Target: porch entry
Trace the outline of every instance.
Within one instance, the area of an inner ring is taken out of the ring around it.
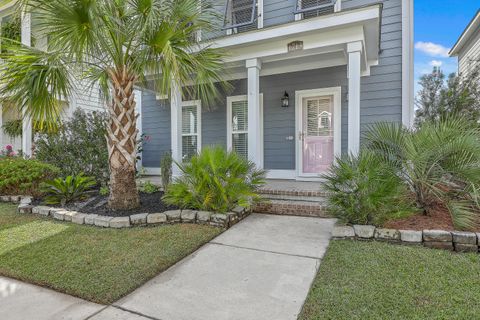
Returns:
[[[339,148],[340,118],[339,95],[338,90],[317,89],[297,92],[297,125],[298,131],[297,154],[297,169],[299,177],[317,177],[328,170],[334,160],[335,155],[339,153]]]

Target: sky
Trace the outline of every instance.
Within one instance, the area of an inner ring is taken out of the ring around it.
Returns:
[[[417,93],[419,88],[418,81],[421,75],[432,71],[433,66],[438,66],[447,74],[457,71],[457,58],[448,58],[448,52],[453,46],[475,14],[480,7],[480,0],[414,0],[414,12],[415,16],[414,20],[415,64],[415,90]]]

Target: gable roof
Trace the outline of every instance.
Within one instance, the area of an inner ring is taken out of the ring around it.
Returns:
[[[480,8],[475,15],[461,35],[449,53],[450,56],[457,56],[461,50],[468,42],[473,36],[477,34],[478,30],[480,30]]]

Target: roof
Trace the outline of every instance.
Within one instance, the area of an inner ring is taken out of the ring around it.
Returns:
[[[479,9],[459,38],[456,43],[450,51],[449,54],[451,56],[457,56],[462,49],[469,41],[473,36],[477,34],[478,30],[480,30],[480,9]]]

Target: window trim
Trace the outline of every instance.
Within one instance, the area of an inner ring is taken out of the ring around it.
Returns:
[[[227,123],[227,151],[231,151],[233,147],[232,145],[233,141],[232,137],[233,131],[231,118],[232,116],[232,103],[240,101],[247,101],[247,118],[248,116],[248,95],[237,95],[233,96],[227,96],[227,119],[226,117]],[[260,131],[260,135],[258,143],[262,144],[261,145],[262,154],[261,156],[263,159],[264,149],[264,124],[263,101],[263,93],[260,93],[260,127],[261,127]],[[249,133],[249,131],[247,128],[247,138]],[[248,153],[247,156],[248,158]]]
[[[202,115],[201,100],[189,100],[187,101],[182,101],[181,105],[182,111],[182,115],[183,113],[183,108],[189,106],[195,105],[197,109],[197,133],[195,134],[188,133],[190,134],[183,133],[183,120],[182,123],[182,127],[180,128],[182,140],[184,136],[194,136],[194,134],[197,138],[197,152],[200,153],[202,145]],[[183,149],[182,151],[182,160],[183,158]]]

